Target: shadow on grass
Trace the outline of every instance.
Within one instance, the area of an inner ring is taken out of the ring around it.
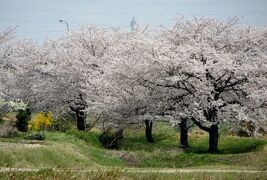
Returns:
[[[140,150],[144,151],[151,152],[160,148],[169,148],[178,147],[178,142],[177,140],[173,141],[173,138],[163,138],[161,135],[157,134],[158,135],[154,135],[154,143],[148,143],[144,135],[140,135],[125,137],[120,148],[120,149],[127,150],[136,151]]]
[[[204,154],[210,154],[208,151],[208,146],[209,142],[208,140],[208,136],[190,136],[189,141],[190,147],[184,150],[184,149],[179,147],[179,139],[177,136],[168,134],[156,133],[158,134],[154,134],[154,138],[155,142],[153,143],[148,143],[145,138],[144,134],[134,134],[124,138],[122,145],[119,149],[134,151],[140,151],[138,150],[150,152],[154,151],[158,149],[172,149],[177,148],[177,152],[181,152],[182,149],[185,153]],[[219,144],[218,148],[219,148],[218,152],[211,154],[236,154],[252,152],[258,151],[263,149],[267,142],[266,140],[243,137],[225,136],[219,137]]]
[[[148,143],[145,137],[144,130],[133,131],[131,130],[125,132],[124,137],[119,148],[119,150],[151,152],[161,150],[172,150],[174,153],[176,148],[178,153],[182,151],[186,153],[201,154],[210,154],[208,151],[208,136],[204,135],[189,135],[189,141],[190,147],[184,150],[184,149],[179,147],[179,142],[178,133],[174,129],[164,125],[160,125],[153,135],[155,143]],[[219,141],[218,152],[212,154],[236,154],[252,152],[258,151],[263,149],[263,147],[267,144],[267,140],[249,138],[245,137],[225,136],[220,136]],[[75,136],[97,147],[102,147],[98,140],[99,133],[92,132],[88,132],[68,131],[67,133]]]
[[[218,152],[211,154],[235,154],[253,152],[257,151],[262,150],[267,143],[267,141],[265,140],[256,139],[250,138],[243,138],[239,137],[225,136],[226,137],[221,137],[219,140],[219,144],[218,148],[219,148]],[[197,139],[193,139],[190,147],[186,149],[185,153],[205,154],[210,154],[208,151],[208,138],[206,137],[207,138]]]

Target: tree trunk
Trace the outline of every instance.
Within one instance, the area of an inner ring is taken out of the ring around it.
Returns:
[[[209,134],[209,150],[207,151],[212,152],[217,152],[218,150],[218,138],[219,136],[218,131],[218,127],[217,125],[213,125],[210,127]]]
[[[85,112],[81,110],[76,110],[75,113],[76,113],[77,125],[77,129],[80,131],[85,131],[86,129],[86,125],[85,121],[86,117]]]
[[[185,148],[189,146],[188,141],[188,133],[187,124],[187,120],[186,118],[182,118],[180,124],[179,122],[180,132],[180,143],[181,147],[184,147]]]
[[[153,143],[154,141],[152,135],[152,130],[153,122],[149,120],[146,120],[144,121],[146,126],[145,132],[146,138],[149,143]]]
[[[120,129],[116,130],[115,135],[115,137],[119,139],[123,139],[123,128],[118,128]]]

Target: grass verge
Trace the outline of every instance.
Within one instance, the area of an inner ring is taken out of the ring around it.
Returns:
[[[264,172],[260,173],[231,173],[227,172],[213,173],[202,172],[190,173],[183,173],[179,172],[173,173],[164,173],[144,172],[140,173],[132,172],[128,172],[124,170],[116,169],[105,171],[101,170],[87,171],[88,172],[80,171],[73,171],[69,170],[59,171],[55,171],[51,169],[46,169],[35,172],[17,172],[13,171],[7,172],[0,172],[0,179],[16,179],[20,180],[29,179],[79,179],[103,180],[124,179],[126,180],[131,179],[143,180],[147,179],[168,180],[182,180],[193,179],[197,180],[218,179],[218,180],[227,179],[246,180],[263,179],[266,177],[267,173]]]

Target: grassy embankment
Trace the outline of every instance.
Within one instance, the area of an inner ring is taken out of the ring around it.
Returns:
[[[0,167],[51,169],[54,168],[80,169],[108,169],[112,167],[124,168],[128,167],[153,168],[192,168],[225,169],[260,170],[267,170],[267,138],[256,139],[250,138],[243,138],[226,135],[221,135],[219,143],[219,151],[216,155],[207,153],[208,145],[208,135],[196,129],[191,132],[189,137],[190,147],[186,151],[178,147],[179,142],[178,135],[175,129],[166,124],[157,124],[154,130],[154,135],[155,143],[147,143],[145,139],[143,130],[126,130],[124,139],[119,150],[107,150],[102,148],[98,141],[99,131],[85,132],[79,132],[72,130],[65,133],[57,132],[46,132],[46,137],[45,141],[32,141],[23,139],[23,134],[15,138],[0,138]],[[199,177],[221,177],[216,173],[189,173],[185,174],[178,173],[170,175],[165,175],[174,179]],[[235,177],[245,177],[242,179],[250,179],[258,176],[251,174],[241,175],[238,173],[223,173],[225,177],[231,179]],[[75,173],[66,171],[50,173],[50,176],[64,176],[69,173],[73,173],[82,178],[88,176],[88,173]],[[130,173],[116,172],[115,175],[126,177],[132,177],[137,176],[136,173]],[[0,178],[6,176],[11,175],[23,177],[13,171],[13,175],[9,173],[0,173]],[[46,171],[32,174],[32,176],[43,176]],[[140,177],[154,176],[156,174],[144,173]],[[257,174],[262,177],[267,174]],[[157,173],[157,177],[164,176]],[[107,175],[108,171],[101,174]],[[31,173],[23,173],[30,175]],[[113,171],[110,172],[112,176]]]
[[[173,128],[164,124],[158,124],[154,132],[155,143],[147,143],[144,138],[143,131],[126,131],[124,139],[119,150],[107,150],[102,148],[98,141],[98,132],[78,132],[73,130],[66,133],[54,132],[46,132],[46,141],[36,141],[24,140],[23,135],[16,138],[0,138],[0,167],[40,168],[89,168],[106,166],[129,167],[154,167],[177,168],[200,168],[204,167],[215,168],[232,168],[233,165],[235,169],[267,170],[267,140],[264,138],[259,139],[243,138],[232,136],[220,136],[219,151],[216,155],[207,153],[208,145],[208,138],[206,134],[195,131],[191,132],[189,137],[190,147],[186,151],[178,147],[178,138],[177,134]]]

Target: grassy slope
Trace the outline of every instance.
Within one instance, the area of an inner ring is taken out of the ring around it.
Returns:
[[[177,134],[174,129],[162,124],[157,126],[155,135],[156,143],[152,144],[148,144],[144,139],[143,134],[136,132],[130,132],[125,139],[121,149],[135,153],[139,159],[137,166],[144,167],[164,167],[189,168],[196,167],[198,168],[203,167],[214,168],[218,167],[229,168],[233,165],[235,169],[254,169],[267,170],[267,146],[265,146],[267,142],[265,138],[260,139],[244,138],[230,136],[221,136],[219,142],[219,152],[216,154],[211,154],[207,153],[208,145],[208,138],[207,134],[198,131],[194,132],[191,132],[189,138],[190,148],[185,151],[178,147],[179,141]]]
[[[42,168],[99,168],[103,166],[127,166],[144,167],[195,168],[202,168],[208,166],[208,168],[232,168],[236,169],[263,170],[267,170],[267,141],[263,139],[240,138],[229,136],[222,136],[220,139],[220,151],[216,154],[210,154],[206,153],[208,146],[208,138],[206,134],[195,132],[191,133],[189,139],[191,147],[186,151],[178,147],[178,136],[174,129],[164,124],[158,124],[154,135],[156,143],[150,144],[145,141],[142,131],[126,131],[124,140],[119,150],[103,150],[98,142],[96,132],[81,132],[71,131],[67,133],[51,132],[47,132],[47,139],[43,142],[39,142],[27,141],[22,138],[8,139],[0,138],[0,167]]]
[[[47,132],[47,139],[43,142],[27,141],[20,139],[1,139],[0,148],[0,167],[11,167],[34,168],[85,168],[98,167],[102,165],[112,165],[117,166],[121,165],[121,161],[119,159],[110,157],[102,150],[98,147],[93,146],[78,138],[72,135],[67,134],[63,133],[51,132]]]

